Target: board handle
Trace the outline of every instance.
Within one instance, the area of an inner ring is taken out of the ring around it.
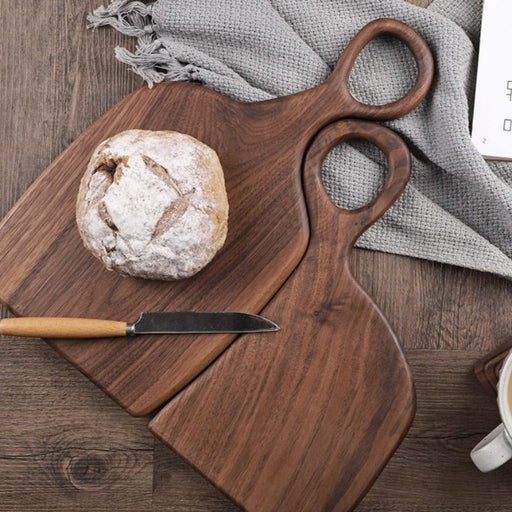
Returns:
[[[426,96],[431,86],[434,75],[434,60],[431,52],[425,40],[409,26],[397,20],[386,18],[382,18],[374,21],[363,27],[346,48],[333,71],[323,85],[330,92],[329,97],[336,97],[340,105],[339,109],[343,112],[344,117],[357,117],[376,120],[389,120],[398,118],[412,111]],[[357,58],[367,44],[380,35],[391,35],[405,43],[411,52],[416,62],[417,68],[417,78],[413,87],[401,98],[393,102],[383,105],[369,105],[356,100],[350,91],[349,84],[350,75]]]
[[[401,138],[393,131],[376,123],[352,119],[335,122],[329,125],[320,132],[314,140],[306,155],[304,166],[304,187],[310,213],[311,233],[326,231],[330,222],[338,222],[342,224],[342,232],[345,237],[345,248],[349,250],[357,239],[366,229],[383,215],[401,194],[408,182],[411,170],[411,158],[409,150]],[[385,181],[379,194],[367,204],[357,209],[338,208],[331,200],[327,194],[321,178],[321,171],[323,162],[328,153],[339,143],[351,139],[357,138],[366,140],[378,147],[386,156],[388,167],[388,171]],[[331,217],[328,222],[324,222],[325,226],[315,226],[316,219],[324,218]]]
[[[9,318],[0,320],[0,335],[28,337],[55,338],[90,338],[123,337],[127,335],[127,323],[125,322],[96,319],[78,318],[38,317],[22,317],[18,318]]]

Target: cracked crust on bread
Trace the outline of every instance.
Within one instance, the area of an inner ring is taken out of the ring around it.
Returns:
[[[222,167],[214,150],[190,136],[170,131],[127,130],[104,141],[94,151],[80,185],[76,208],[77,225],[85,247],[109,269],[128,275],[150,279],[173,280],[189,277],[197,273],[209,263],[224,244],[227,234],[228,204]]]

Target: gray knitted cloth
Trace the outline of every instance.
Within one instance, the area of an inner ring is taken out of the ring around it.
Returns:
[[[116,58],[128,64],[151,85],[162,80],[197,81],[221,93],[245,101],[263,100],[313,87],[325,79],[350,40],[367,22],[380,17],[392,17],[407,23],[426,39],[436,59],[436,77],[430,94],[416,110],[401,119],[387,123],[406,140],[414,156],[412,179],[404,194],[390,211],[358,240],[359,247],[427,259],[489,272],[512,278],[512,163],[484,161],[472,144],[470,138],[471,109],[482,4],[480,0],[436,0],[426,9],[398,0],[161,0],[150,4],[125,0],[115,0],[106,7],[100,7],[88,17],[91,28],[109,24],[122,32],[139,38],[134,54],[123,48],[116,48]],[[351,90],[358,99],[368,102],[383,103],[401,96],[415,80],[415,64],[404,44],[389,38],[382,38],[370,44],[358,60],[351,77]],[[378,152],[364,143],[339,146],[329,156],[324,166],[324,182],[335,204],[347,207],[360,206],[370,199],[378,188],[385,170]]]

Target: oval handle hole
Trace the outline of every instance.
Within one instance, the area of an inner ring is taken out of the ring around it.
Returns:
[[[338,145],[326,156],[322,169],[322,180],[327,193],[334,204],[340,208],[352,210],[368,205],[381,191],[387,174],[387,161],[383,151],[364,139],[351,139]]]
[[[365,46],[357,57],[349,77],[349,88],[352,95],[357,101],[369,105],[381,106],[398,100],[404,96],[415,84],[418,72],[416,61],[405,43],[390,35],[381,35],[372,40]]]

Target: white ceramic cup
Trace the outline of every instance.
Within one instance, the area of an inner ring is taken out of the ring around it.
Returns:
[[[503,364],[498,383],[498,404],[502,423],[497,427],[475,446],[471,452],[471,459],[480,471],[485,472],[489,472],[499,467],[512,458],[512,418],[511,401],[509,389],[512,376],[512,350],[505,360]]]

